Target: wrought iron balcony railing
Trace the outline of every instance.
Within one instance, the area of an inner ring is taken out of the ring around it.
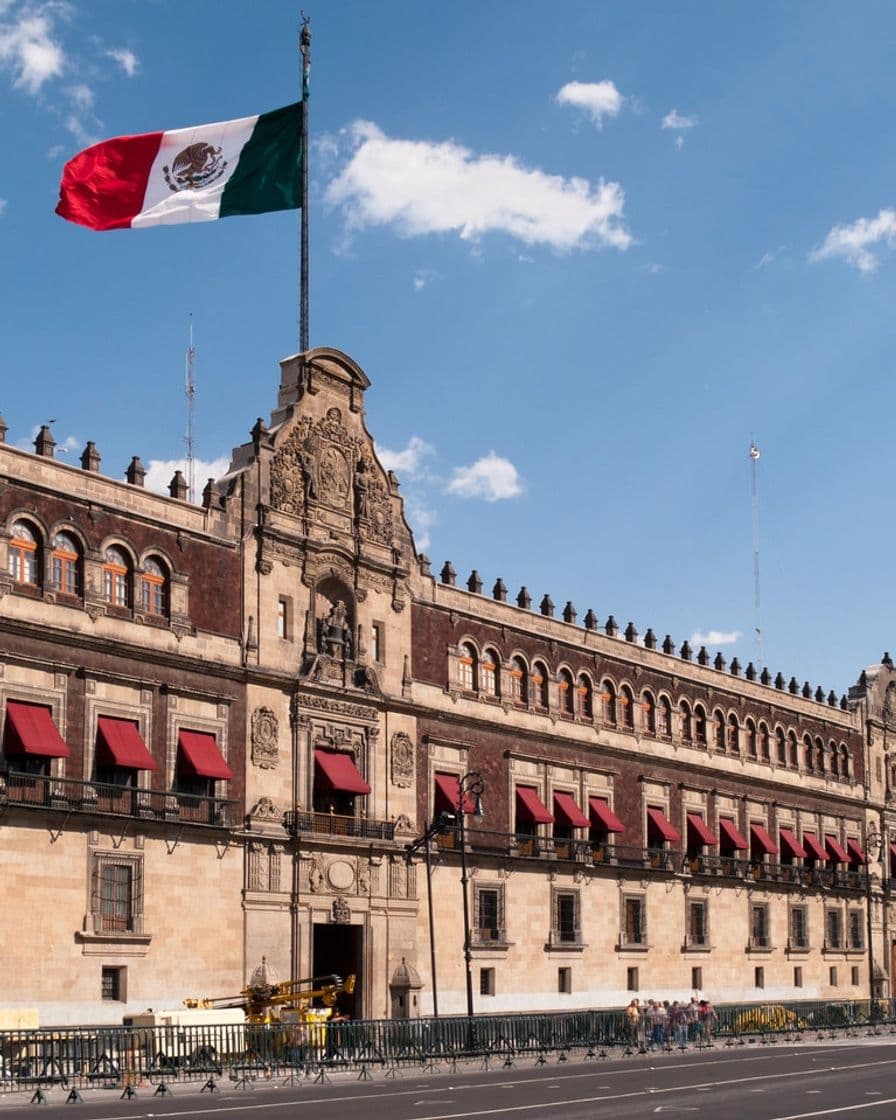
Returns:
[[[198,826],[228,828],[233,825],[235,801],[199,796],[184,793],[86,781],[70,778],[6,770],[0,772],[0,805],[106,817],[133,818],[181,823]]]
[[[352,838],[383,840],[394,840],[395,822],[306,810],[285,811],[283,818],[283,826],[292,837],[302,834],[319,834]]]

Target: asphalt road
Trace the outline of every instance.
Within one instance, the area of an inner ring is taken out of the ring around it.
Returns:
[[[120,1090],[85,1090],[82,1103],[65,1104],[65,1090],[52,1089],[49,1106],[27,1105],[28,1096],[0,1097],[0,1120],[63,1115],[80,1120],[198,1120],[219,1114],[227,1120],[291,1120],[298,1110],[303,1120],[465,1120],[469,1118],[587,1120],[637,1120],[653,1116],[683,1120],[806,1120],[823,1117],[870,1120],[896,1115],[896,1039],[887,1037],[852,1041],[733,1048],[653,1054],[613,1061],[576,1059],[537,1067],[532,1058],[520,1059],[515,1068],[484,1071],[472,1064],[463,1070],[425,1074],[410,1069],[391,1079],[378,1070],[371,1081],[359,1081],[356,1074],[336,1074],[328,1085],[306,1081],[300,1086],[262,1080],[246,1091],[221,1080],[219,1093],[199,1094],[199,1086],[174,1086],[171,1096],[155,1097],[151,1086],[141,1087],[133,1100],[120,1100]]]

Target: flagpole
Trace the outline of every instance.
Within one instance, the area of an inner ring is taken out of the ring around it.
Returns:
[[[308,17],[303,12],[300,39],[300,50],[302,57],[301,145],[301,252],[300,275],[300,335],[299,346],[301,354],[307,352],[309,345],[308,250],[308,112],[311,53],[311,35]]]

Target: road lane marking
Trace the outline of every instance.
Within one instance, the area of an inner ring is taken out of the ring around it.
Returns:
[[[877,1107],[881,1105],[896,1104],[896,1097],[872,1102],[829,1108],[823,1110],[771,1118],[771,1120],[811,1120],[809,1118],[830,1116],[843,1113]]]

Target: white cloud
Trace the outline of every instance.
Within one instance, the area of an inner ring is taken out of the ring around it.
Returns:
[[[35,6],[25,6],[11,13],[10,17],[0,21],[0,66],[12,73],[14,86],[34,95],[39,93],[45,82],[62,74],[66,64],[65,54],[61,46],[54,38],[53,16],[65,13],[66,7],[57,3],[46,3]]]
[[[728,632],[716,630],[709,630],[706,634],[696,630],[691,636],[689,644],[697,646],[721,646],[734,644],[741,636],[741,632],[737,631],[732,631]]]
[[[570,105],[585,111],[598,129],[602,128],[604,117],[614,117],[618,115],[625,100],[613,82],[608,80],[593,83],[573,81],[563,86],[556,95],[557,104]]]
[[[138,59],[134,52],[126,48],[112,48],[105,51],[106,56],[117,62],[124,74],[128,77],[133,77],[139,72],[140,64]]]
[[[821,246],[809,254],[809,260],[814,262],[839,256],[864,273],[875,271],[880,261],[869,249],[878,245],[884,248],[892,248],[896,237],[896,211],[882,208],[874,219],[860,218],[851,225],[832,227]]]
[[[428,507],[417,495],[406,500],[405,507],[408,521],[412,530],[416,547],[419,552],[426,552],[431,545],[430,529],[438,523],[438,517],[435,511]]]
[[[624,193],[619,183],[600,181],[594,186],[582,178],[565,178],[522,166],[513,156],[477,155],[452,141],[439,143],[391,139],[372,122],[358,121],[348,131],[353,148],[349,161],[327,187],[325,198],[330,205],[342,207],[349,231],[374,226],[392,226],[401,237],[452,232],[471,242],[490,232],[503,232],[529,245],[546,244],[558,250],[610,246],[623,250],[630,246],[631,236],[622,224]]]
[[[662,119],[661,129],[686,130],[696,127],[698,122],[696,116],[680,114],[677,109],[673,109]]]
[[[425,287],[435,278],[436,274],[433,270],[427,269],[418,269],[414,274],[412,282],[415,291],[420,291]]]
[[[675,146],[677,151],[679,152],[683,149],[685,141],[683,137],[680,135],[675,138]]]
[[[8,205],[8,200],[0,198],[0,217],[2,217],[6,210]]]
[[[421,438],[415,435],[410,438],[406,447],[400,451],[394,451],[377,444],[375,449],[382,466],[387,470],[394,470],[400,477],[404,475],[405,479],[416,479],[423,473],[424,460],[434,453],[434,448]]]
[[[167,494],[170,482],[176,471],[180,470],[187,480],[187,471],[185,459],[171,460],[150,460],[146,472],[145,484],[146,488],[156,493]],[[198,459],[194,460],[196,487],[196,497],[198,502],[208,478],[218,479],[226,473],[230,459],[222,457],[209,461]]]
[[[486,456],[479,459],[470,466],[454,468],[452,479],[445,488],[445,492],[464,498],[481,498],[490,502],[518,497],[523,493],[522,481],[516,468],[510,461],[491,451]]]

